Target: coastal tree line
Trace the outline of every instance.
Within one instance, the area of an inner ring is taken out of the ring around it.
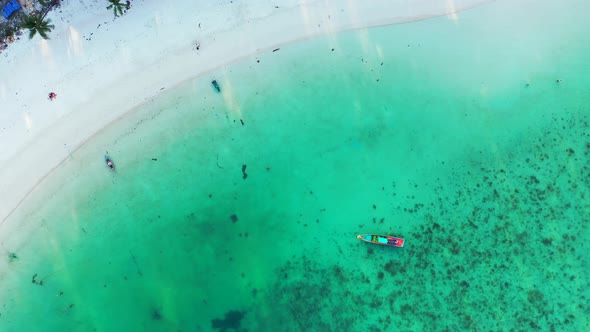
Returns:
[[[52,9],[60,6],[61,0],[37,0],[39,10],[34,9],[28,14],[20,13],[12,17],[5,23],[0,26],[0,51],[6,48],[8,44],[14,41],[16,37],[22,35],[22,29],[29,30],[29,40],[38,34],[44,39],[49,39],[49,34],[56,27],[51,23],[51,19],[45,18]],[[131,4],[129,0],[105,0],[107,4],[106,9],[113,11],[115,17],[121,16],[129,9]]]

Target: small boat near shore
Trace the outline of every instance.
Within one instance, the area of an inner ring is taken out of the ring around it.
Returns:
[[[357,239],[366,242],[380,245],[396,247],[403,247],[405,240],[401,238],[385,235],[365,234],[357,235]]]
[[[220,92],[221,90],[219,85],[217,81],[215,80],[214,79],[211,83],[217,92]]]
[[[108,151],[105,155],[105,159],[106,165],[112,170],[110,171],[115,171],[115,167],[114,164],[110,158],[108,154]]]

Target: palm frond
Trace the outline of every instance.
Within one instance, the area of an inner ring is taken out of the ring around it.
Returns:
[[[113,10],[115,17],[117,17],[121,15],[123,15],[123,8],[127,6],[126,5],[121,3],[121,0],[108,0],[109,4],[110,3],[106,8],[107,9],[113,9]]]
[[[43,16],[35,15],[31,15],[33,16],[28,16],[24,19],[23,23],[23,27],[29,30],[29,38],[32,39],[38,32],[41,37],[45,39],[49,39],[48,34],[55,26],[51,24],[51,19],[44,20]]]

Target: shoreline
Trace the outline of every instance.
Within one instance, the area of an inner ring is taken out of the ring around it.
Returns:
[[[61,10],[52,12],[48,16],[56,26],[47,42],[37,37],[32,40],[21,40],[12,45],[0,57],[8,60],[0,63],[0,102],[8,112],[0,114],[0,120],[8,125],[0,131],[0,147],[4,152],[0,159],[0,192],[11,193],[0,206],[0,226],[4,224],[33,191],[72,153],[104,129],[156,96],[163,90],[167,90],[226,65],[235,63],[272,49],[319,36],[364,28],[406,23],[448,15],[456,21],[456,13],[493,1],[464,1],[449,9],[444,2],[423,1],[422,7],[404,8],[401,2],[393,4],[381,1],[355,8],[328,7],[324,4],[316,3],[301,5],[293,1],[285,1],[276,8],[270,4],[242,5],[228,3],[217,7],[207,8],[203,17],[189,21],[187,15],[193,11],[180,8],[184,5],[193,6],[196,13],[198,5],[185,2],[174,8],[177,12],[160,13],[156,1],[135,1],[128,13],[112,21],[112,12],[106,10],[99,2],[94,12],[82,4],[64,3]],[[81,10],[86,10],[87,20],[73,23],[66,19]],[[193,28],[198,32],[202,24],[209,31],[192,34],[178,33],[178,29]],[[74,26],[91,26],[98,24],[94,32],[86,27],[83,35]],[[59,95],[55,101],[46,100],[47,93],[54,90]],[[394,18],[384,14],[384,8],[390,8],[397,14]],[[61,56],[51,57],[52,48],[62,51]],[[99,30],[105,20],[109,20],[106,32]],[[241,16],[234,17],[234,10],[238,10]],[[200,50],[195,49],[195,42],[200,43]],[[129,38],[124,32],[132,28]],[[257,17],[248,13],[263,13]],[[101,96],[98,103],[93,96]],[[172,24],[166,20],[179,20]],[[80,34],[87,40],[80,41]],[[402,12],[394,10],[397,5]],[[215,25],[222,20],[225,24]]]

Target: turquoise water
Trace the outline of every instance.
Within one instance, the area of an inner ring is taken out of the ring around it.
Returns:
[[[195,79],[159,96],[110,126],[77,151],[37,189],[8,222],[17,225],[18,234],[2,243],[5,254],[1,268],[0,331],[408,331],[507,330],[580,331],[590,328],[589,271],[590,162],[588,57],[590,53],[586,3],[573,1],[569,8],[543,1],[536,5],[493,4],[460,14],[458,22],[447,18],[338,34],[282,47]],[[386,233],[406,238],[405,248],[384,248],[359,242],[354,236],[360,233]],[[102,160],[107,149],[118,170],[110,174]],[[209,83],[214,78],[221,84],[222,94],[216,94]]]

